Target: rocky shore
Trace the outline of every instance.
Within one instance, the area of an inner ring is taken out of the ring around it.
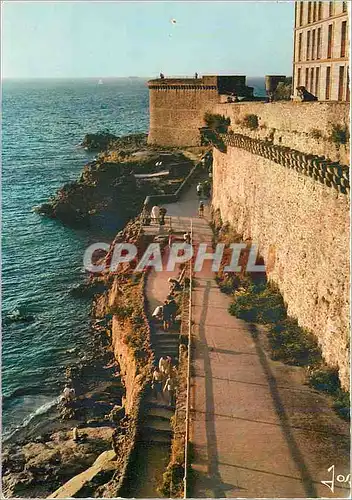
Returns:
[[[144,200],[147,195],[173,193],[181,183],[183,179],[193,165],[192,161],[180,151],[164,152],[147,146],[146,135],[134,135],[118,138],[106,133],[101,134],[89,134],[83,139],[82,146],[91,151],[97,151],[98,155],[94,160],[86,164],[78,180],[66,184],[46,203],[34,208],[36,212],[42,215],[59,220],[69,226],[112,231],[117,231],[140,211]]]
[[[96,482],[92,484],[86,484],[79,496],[95,496],[103,488],[114,488],[124,464],[125,459],[133,445],[133,412],[129,415],[124,415],[124,405],[126,390],[119,364],[115,356],[112,338],[112,316],[108,303],[113,279],[112,275],[101,275],[87,281],[86,288],[95,292],[91,310],[91,337],[84,351],[79,354],[80,362],[66,368],[65,377],[67,384],[73,388],[76,396],[72,401],[62,400],[41,422],[20,431],[4,444],[3,449],[2,478],[3,490],[5,497],[46,497],[51,494],[74,476],[81,473],[90,467],[101,453],[112,449],[113,437],[118,438],[120,451],[115,460],[112,469]],[[135,224],[131,221],[122,232],[127,239],[135,232]],[[126,286],[126,278],[121,276],[121,286]],[[122,408],[122,413],[116,412],[116,408]],[[140,300],[138,292],[135,300]],[[74,436],[78,432],[78,441]]]
[[[91,314],[91,338],[83,352],[79,353],[80,363],[67,367],[65,374],[67,383],[74,388],[76,396],[73,401],[62,401],[36,424],[19,431],[3,447],[3,492],[6,497],[45,497],[51,494],[74,476],[88,469],[101,453],[112,448],[112,443],[118,439],[118,451],[113,468],[91,483],[86,484],[77,496],[116,496],[126,462],[133,447],[140,399],[150,372],[149,332],[144,311],[143,284],[144,277],[129,276],[129,272],[119,275],[103,274],[97,277],[87,276],[87,283],[71,290],[72,296],[87,296],[93,299]],[[129,136],[125,138],[103,137],[93,134],[84,138],[83,147],[100,151],[95,160],[87,164],[78,180],[62,187],[49,202],[35,209],[41,214],[53,218],[73,227],[106,230],[106,234],[113,234],[125,227],[122,233],[125,241],[140,239],[141,246],[145,243],[138,219],[131,220],[140,212],[146,195],[174,193],[194,165],[188,154],[180,151],[160,151],[146,147],[146,136]],[[126,415],[116,420],[114,411],[118,407],[127,407]],[[119,358],[116,351],[116,342],[122,342],[123,358]],[[125,314],[132,306],[135,312],[133,318]],[[73,435],[76,431],[79,436],[78,442]],[[109,305],[111,301],[116,304],[114,309]]]

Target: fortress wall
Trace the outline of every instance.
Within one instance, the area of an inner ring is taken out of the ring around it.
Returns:
[[[349,196],[341,193],[289,168],[236,147],[228,146],[226,154],[214,149],[213,177],[213,207],[220,210],[223,222],[228,222],[240,234],[258,244],[267,266],[268,278],[277,284],[288,306],[289,314],[298,319],[300,325],[312,331],[318,339],[326,362],[332,366],[338,366],[341,382],[346,389],[349,383]],[[276,125],[293,124],[294,116],[285,116],[277,112]],[[265,112],[263,105],[262,119],[275,123],[275,118]],[[309,114],[305,123],[315,123]],[[285,106],[278,105],[276,109],[284,110]],[[316,125],[323,128],[324,124],[320,121]],[[301,150],[306,139],[302,137]],[[246,106],[243,111],[251,108]]]
[[[263,139],[267,138],[271,135],[274,144],[286,146],[300,151],[325,157],[343,164],[349,165],[349,152],[348,145],[337,145],[329,140],[333,124],[345,125],[349,126],[349,103],[335,102],[276,102],[272,103],[254,102],[244,102],[231,104],[219,104],[215,105],[212,112],[228,116],[231,120],[231,130],[254,138]],[[251,130],[243,125],[243,118],[249,114],[258,116],[259,126],[257,130]],[[314,132],[319,131],[322,137],[313,138]]]
[[[148,139],[148,143],[163,146],[196,146],[200,144],[199,128],[204,126],[204,115],[206,111],[211,111],[214,106],[218,101],[219,97],[216,89],[192,88],[193,89],[175,88],[167,88],[163,89],[150,88],[150,125]]]

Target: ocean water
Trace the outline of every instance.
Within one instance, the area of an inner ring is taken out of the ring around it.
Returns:
[[[20,305],[36,318],[32,323],[14,323],[3,325],[2,336],[3,435],[7,436],[17,427],[29,423],[34,415],[42,414],[55,403],[62,385],[65,366],[77,360],[77,352],[71,352],[75,348],[83,348],[88,337],[89,301],[71,297],[68,289],[84,280],[82,260],[85,248],[94,241],[101,241],[102,236],[68,228],[56,221],[43,218],[32,211],[33,207],[46,201],[65,183],[77,178],[84,165],[93,157],[77,146],[86,133],[106,129],[118,135],[148,131],[148,90],[143,79],[105,80],[102,86],[95,80],[71,80],[7,81],[3,82],[2,219],[2,317]],[[263,78],[249,78],[247,84],[254,86],[256,95],[265,95]]]
[[[107,129],[118,135],[148,131],[148,91],[144,80],[136,79],[107,80],[100,86],[96,80],[4,81],[3,87],[2,216],[2,317],[20,305],[36,317],[34,322],[2,324],[2,363],[3,431],[5,436],[18,426],[28,422],[34,414],[42,413],[54,403],[62,385],[65,366],[77,360],[77,353],[71,349],[83,346],[88,335],[89,301],[72,297],[68,292],[71,287],[80,283],[84,277],[82,259],[85,248],[93,241],[101,239],[101,235],[70,229],[57,221],[45,219],[32,211],[33,207],[48,200],[65,182],[76,179],[85,163],[93,157],[77,146],[87,132]]]

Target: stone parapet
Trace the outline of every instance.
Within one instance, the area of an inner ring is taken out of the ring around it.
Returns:
[[[253,138],[239,134],[230,134],[222,134],[225,144],[243,149],[255,155],[257,155],[308,176],[319,182],[335,189],[341,193],[346,194],[350,192],[349,171],[349,167],[338,163],[329,161],[324,158],[314,155],[310,155],[287,147],[271,144],[258,139]]]

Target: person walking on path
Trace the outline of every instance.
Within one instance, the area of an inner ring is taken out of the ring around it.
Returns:
[[[211,186],[209,181],[205,181],[203,185],[203,189],[205,197],[209,198],[211,191]]]
[[[202,196],[202,184],[199,182],[196,187],[197,194],[199,198]]]
[[[169,360],[166,356],[161,356],[163,357],[160,357],[158,365],[159,369],[160,372],[163,377],[165,377],[169,370],[170,361]]]
[[[177,292],[182,290],[182,286],[179,280],[178,280],[174,278],[168,278],[168,281],[170,285],[170,294],[174,292]]]
[[[204,215],[204,205],[203,201],[200,201],[198,211],[199,218],[200,217],[202,218]]]
[[[162,387],[163,375],[160,371],[158,367],[155,367],[152,378],[152,383],[153,395],[156,400],[158,399],[158,395],[163,393],[162,392]]]
[[[183,237],[185,243],[190,244],[191,242],[191,236],[189,232],[186,232]]]
[[[152,221],[156,223],[157,225],[159,222],[160,212],[160,208],[157,204],[152,207],[151,214]]]
[[[175,397],[176,383],[175,379],[172,375],[171,372],[164,385],[164,393],[166,393],[168,398],[168,402],[169,406],[175,406]]]
[[[168,245],[170,249],[171,249],[171,248],[174,238],[172,231],[172,229],[169,229],[168,234]]]
[[[171,313],[170,307],[168,302],[167,299],[164,303],[163,308],[163,327],[166,332],[169,329],[170,325],[171,317],[170,313]]]
[[[159,212],[160,214],[160,225],[165,225],[165,218],[167,211],[165,207],[161,207]]]
[[[160,305],[156,307],[152,314],[152,319],[157,320],[161,320],[162,318],[163,306]]]
[[[170,322],[172,325],[175,321],[176,316],[178,307],[176,302],[172,296],[169,296],[168,304],[170,316]]]

